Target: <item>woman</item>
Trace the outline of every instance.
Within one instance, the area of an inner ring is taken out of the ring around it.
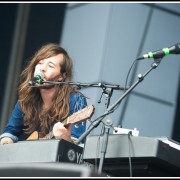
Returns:
[[[79,92],[77,90],[75,86],[67,85],[58,85],[38,84],[34,87],[27,87],[27,86],[31,79],[39,73],[43,74],[44,78],[44,81],[53,81],[68,82],[72,81],[72,72],[73,64],[71,59],[66,51],[61,47],[57,44],[50,43],[43,46],[37,51],[32,59],[28,64],[21,74],[20,80],[20,84],[18,92],[18,100],[15,105],[14,109],[7,125],[4,131],[0,136],[1,140],[0,143],[4,144],[16,142],[21,139],[22,135],[25,134],[29,135],[35,131],[38,131],[39,137],[42,138],[46,136],[49,132],[53,132],[53,136],[57,139],[61,138],[66,140],[72,142],[78,138],[85,131],[86,127],[86,121],[79,122],[78,124],[73,124],[66,127],[63,121],[69,116],[83,108],[87,106],[86,98]]]

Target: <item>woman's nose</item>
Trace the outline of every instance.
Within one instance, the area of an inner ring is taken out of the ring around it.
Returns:
[[[40,69],[43,73],[46,69],[46,65],[44,64],[42,64],[40,68]]]

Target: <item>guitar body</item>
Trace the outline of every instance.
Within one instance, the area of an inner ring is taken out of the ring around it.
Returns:
[[[65,126],[66,125],[71,124],[75,124],[87,119],[92,117],[92,116],[94,112],[94,106],[92,105],[88,105],[90,106],[87,106],[84,108],[74,113],[70,116],[63,122]],[[43,138],[39,138],[39,133],[36,131],[35,131],[25,140],[32,140],[45,139],[49,139],[53,138],[53,132],[51,131],[44,137]]]
[[[35,131],[25,140],[38,140],[39,138],[38,132],[36,131]]]

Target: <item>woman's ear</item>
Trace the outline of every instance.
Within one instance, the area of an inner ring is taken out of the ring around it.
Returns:
[[[66,79],[66,72],[63,73],[63,78]]]
[[[66,77],[66,73],[64,71],[63,75],[62,73],[58,79],[60,81],[65,81]]]

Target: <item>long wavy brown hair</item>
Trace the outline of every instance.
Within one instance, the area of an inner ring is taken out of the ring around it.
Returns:
[[[27,85],[28,83],[34,75],[35,67],[40,60],[54,56],[62,53],[64,58],[61,65],[61,74],[64,75],[65,79],[64,81],[68,82],[72,81],[72,73],[73,65],[72,60],[64,49],[57,44],[49,43],[44,45],[39,49],[28,63],[24,70],[22,71],[20,80],[20,84],[18,92],[19,100],[19,104],[24,114],[24,129],[26,133],[31,133],[39,128],[44,136],[48,132],[50,127],[56,122],[65,120],[69,114],[70,111],[69,106],[69,97],[72,92],[78,92],[74,86],[62,85],[55,85],[59,87],[53,99],[53,102],[50,108],[46,110],[43,110],[42,107],[43,102],[41,97],[39,88],[28,88]]]

